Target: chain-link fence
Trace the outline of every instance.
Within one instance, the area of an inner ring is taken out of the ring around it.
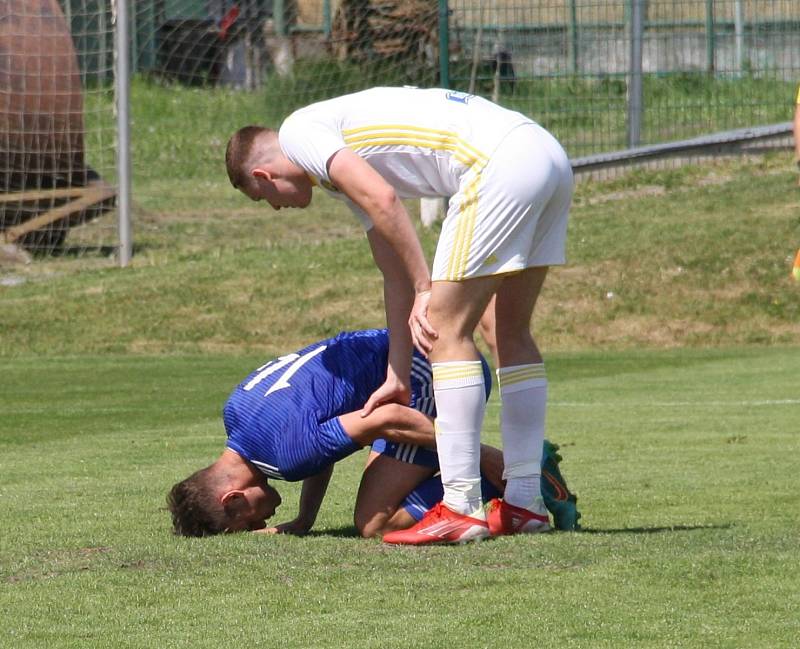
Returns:
[[[733,129],[789,122],[800,71],[800,4],[795,0],[541,0],[129,0],[131,143],[134,211],[137,221],[156,214],[219,211],[229,195],[222,158],[228,135],[248,122],[276,125],[292,110],[310,102],[375,85],[443,85],[484,95],[533,117],[556,134],[573,159],[644,145],[656,145]],[[0,68],[0,125],[6,146],[0,176],[5,179],[0,226],[3,238],[40,250],[116,245],[113,187],[118,183],[115,162],[113,25],[119,0],[0,0],[0,36],[5,65]],[[95,201],[64,214],[63,204],[82,198]]]
[[[456,0],[451,1],[449,75],[450,85],[479,92],[537,118],[560,138],[572,156],[669,141],[720,131],[790,120],[793,89],[800,78],[800,3],[750,0],[632,0],[614,3],[595,0],[551,0],[543,2]]]
[[[76,3],[61,5],[55,0],[0,0],[0,243],[17,244],[18,248],[45,252],[64,251],[68,232],[72,232],[71,249],[101,248],[107,242],[113,249],[117,230],[113,218],[115,199],[115,132],[112,88],[106,81],[112,77],[113,35],[109,3]],[[109,5],[98,12],[101,4]]]
[[[574,156],[685,138],[696,135],[789,120],[794,85],[800,80],[800,3],[789,0],[547,0],[538,3],[527,0],[358,0],[236,1],[164,0],[138,3],[135,20],[135,71],[149,71],[190,82],[206,81],[255,89],[265,77],[285,75],[293,78],[273,88],[273,119],[300,104],[374,84],[444,85],[481,94],[534,117],[554,132]],[[448,54],[440,52],[440,38]]]

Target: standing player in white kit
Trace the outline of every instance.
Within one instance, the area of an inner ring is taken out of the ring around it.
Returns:
[[[256,126],[240,128],[227,144],[226,161],[230,182],[253,200],[266,200],[275,208],[308,206],[314,185],[347,202],[366,229],[373,256],[384,277],[384,298],[391,343],[386,381],[364,404],[365,415],[383,402],[409,403],[411,345],[415,345],[432,362],[437,416],[435,426],[444,496],[413,528],[384,535],[384,542],[403,544],[458,543],[494,535],[544,531],[550,527],[539,487],[548,386],[542,358],[530,331],[531,317],[549,266],[565,263],[565,240],[573,183],[569,159],[554,137],[529,118],[472,95],[442,89],[376,88],[309,105],[289,116],[278,131]],[[480,435],[485,408],[484,382],[473,333],[493,295],[495,330],[506,486],[504,498],[486,512],[482,506],[479,475]],[[431,272],[401,198],[450,197]]]

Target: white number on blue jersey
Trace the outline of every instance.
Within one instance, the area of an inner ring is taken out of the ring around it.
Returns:
[[[274,360],[258,369],[259,373],[244,386],[244,391],[250,391],[266,378],[291,363],[291,365],[265,393],[264,397],[278,390],[290,387],[289,379],[306,363],[326,349],[328,345],[323,345],[312,350],[301,356],[295,353],[280,357]]]

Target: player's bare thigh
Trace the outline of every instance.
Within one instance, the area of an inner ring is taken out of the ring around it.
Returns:
[[[421,483],[436,472],[433,468],[406,463],[371,451],[358,490],[354,513],[354,522],[361,535],[368,538],[396,529],[403,529],[412,525],[416,521],[404,510],[399,508],[405,497]]]

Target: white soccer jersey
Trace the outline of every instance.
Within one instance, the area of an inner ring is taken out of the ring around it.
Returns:
[[[473,95],[441,89],[377,88],[310,105],[291,114],[278,132],[282,152],[328,192],[347,202],[367,230],[373,225],[369,217],[333,185],[326,166],[332,155],[346,146],[360,155],[392,186],[400,198],[449,197],[448,215],[443,224],[432,266],[431,280],[457,281],[470,277],[511,273],[527,267],[563,264],[566,230],[572,187],[572,174],[568,158],[559,143],[547,131],[528,118]]]
[[[515,127],[532,121],[520,113],[505,109],[480,97],[443,89],[375,88],[316,103],[295,112],[286,119],[279,131],[280,146],[286,156],[310,175],[317,183],[330,192],[337,193],[330,180],[326,165],[333,154],[346,146],[357,152],[394,188],[400,198],[451,196],[457,192],[463,175],[470,171],[479,172],[502,139]]]

